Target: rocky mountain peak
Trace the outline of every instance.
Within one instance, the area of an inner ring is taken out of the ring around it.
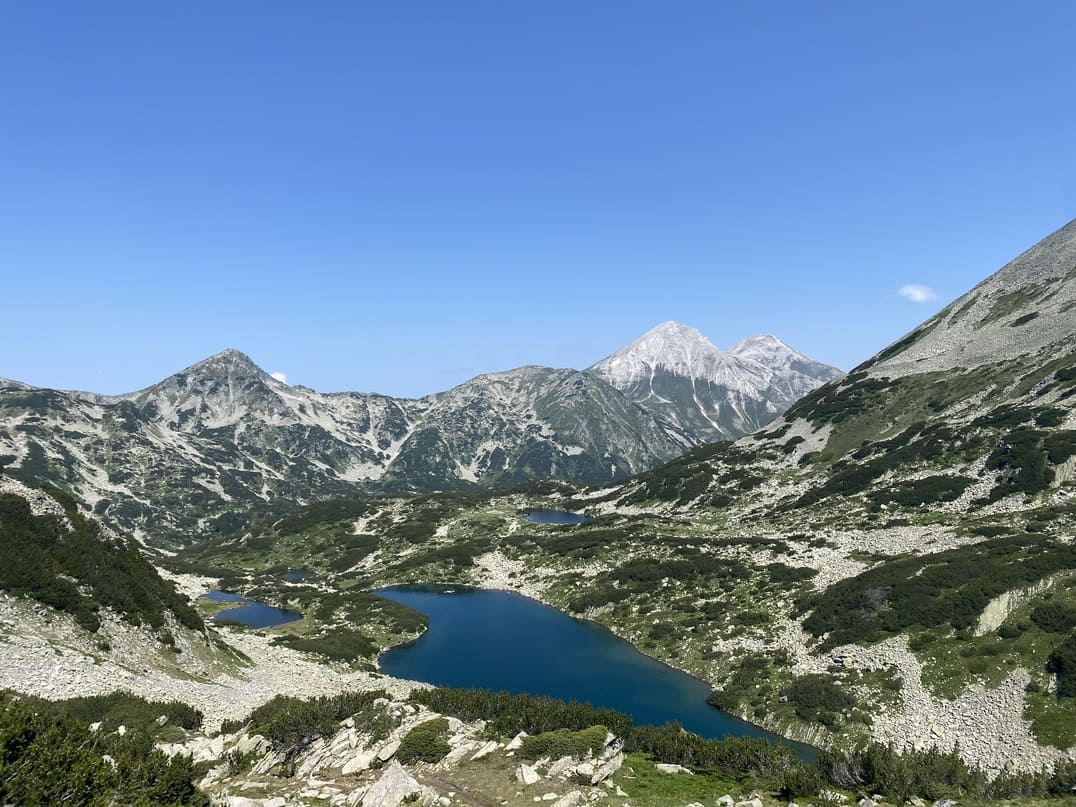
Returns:
[[[640,379],[649,377],[659,369],[684,377],[708,377],[725,357],[725,353],[714,345],[697,329],[669,320],[653,328],[625,347],[596,363],[589,370],[620,388]]]
[[[613,385],[641,406],[653,412],[667,422],[672,432],[692,435],[693,441],[704,442],[741,436],[769,422],[802,395],[829,380],[843,375],[838,369],[811,360],[771,334],[763,334],[744,340],[727,352],[719,349],[695,328],[671,321],[658,325],[622,349],[593,365],[588,371]]]

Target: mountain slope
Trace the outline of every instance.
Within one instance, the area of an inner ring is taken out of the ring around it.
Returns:
[[[549,476],[589,482],[610,482],[674,457],[684,449],[647,413],[600,379],[575,371],[532,367],[477,378],[446,392],[414,400],[359,393],[324,394],[275,380],[239,351],[227,350],[137,393],[113,397],[35,389],[15,382],[0,382],[0,460],[17,479],[63,486],[100,514],[147,539],[185,542],[205,531],[230,530],[245,511],[258,508],[276,510],[323,498],[361,495],[383,490],[416,491],[516,483]]]
[[[813,361],[769,334],[749,338],[725,352],[717,348],[696,329],[668,321],[652,329],[632,343],[587,369],[666,422],[671,434],[684,437],[693,445],[744,435],[768,423],[799,398],[821,384],[842,375],[838,369]]]

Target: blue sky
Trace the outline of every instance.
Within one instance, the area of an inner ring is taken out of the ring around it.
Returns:
[[[241,348],[267,369],[314,388],[418,395],[449,387],[478,373],[531,363],[585,367],[667,318],[695,325],[723,348],[755,332],[773,332],[818,359],[849,368],[884,346],[1076,214],[1076,111],[1071,37],[1076,3],[584,2],[577,0],[366,3],[72,3],[0,3],[0,263],[3,321],[0,374],[44,386],[115,392],[137,389],[225,347]],[[916,304],[897,292],[910,283],[932,288],[938,297]]]

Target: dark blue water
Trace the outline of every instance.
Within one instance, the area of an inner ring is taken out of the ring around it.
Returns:
[[[238,594],[213,590],[202,596],[214,602],[229,602],[243,603],[237,607],[224,610],[213,617],[211,621],[234,621],[255,629],[267,628],[301,619],[302,613],[278,608],[246,598]]]
[[[598,625],[571,617],[531,599],[500,591],[466,590],[448,593],[429,587],[406,586],[379,590],[378,594],[428,615],[429,630],[415,642],[387,651],[380,659],[381,670],[390,675],[446,686],[483,688],[581,701],[629,714],[637,724],[660,725],[677,720],[688,730],[709,738],[732,736],[763,737],[793,746],[802,757],[813,759],[814,749],[790,742],[708,705],[709,685],[642,654],[631,645]]]
[[[587,516],[566,511],[542,510],[528,512],[524,517],[524,520],[533,523],[551,525],[571,525],[584,523],[588,520]]]

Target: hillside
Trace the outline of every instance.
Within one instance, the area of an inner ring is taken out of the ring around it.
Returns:
[[[314,569],[329,583],[359,576],[371,587],[387,582],[439,580],[513,589],[605,624],[649,653],[712,683],[714,704],[774,730],[828,747],[882,741],[904,750],[938,747],[988,771],[1033,770],[1074,756],[1076,655],[1076,499],[1076,346],[1075,222],[1054,234],[860,368],[812,392],[763,430],[741,439],[697,448],[666,465],[609,487],[554,485],[519,493],[375,500],[356,512],[308,508],[258,530],[193,549],[188,562],[216,562],[240,576],[283,563]],[[531,524],[519,516],[534,507],[583,511],[592,519],[570,528]],[[339,536],[365,534],[363,550],[353,553]],[[994,361],[984,345],[999,345]]]

